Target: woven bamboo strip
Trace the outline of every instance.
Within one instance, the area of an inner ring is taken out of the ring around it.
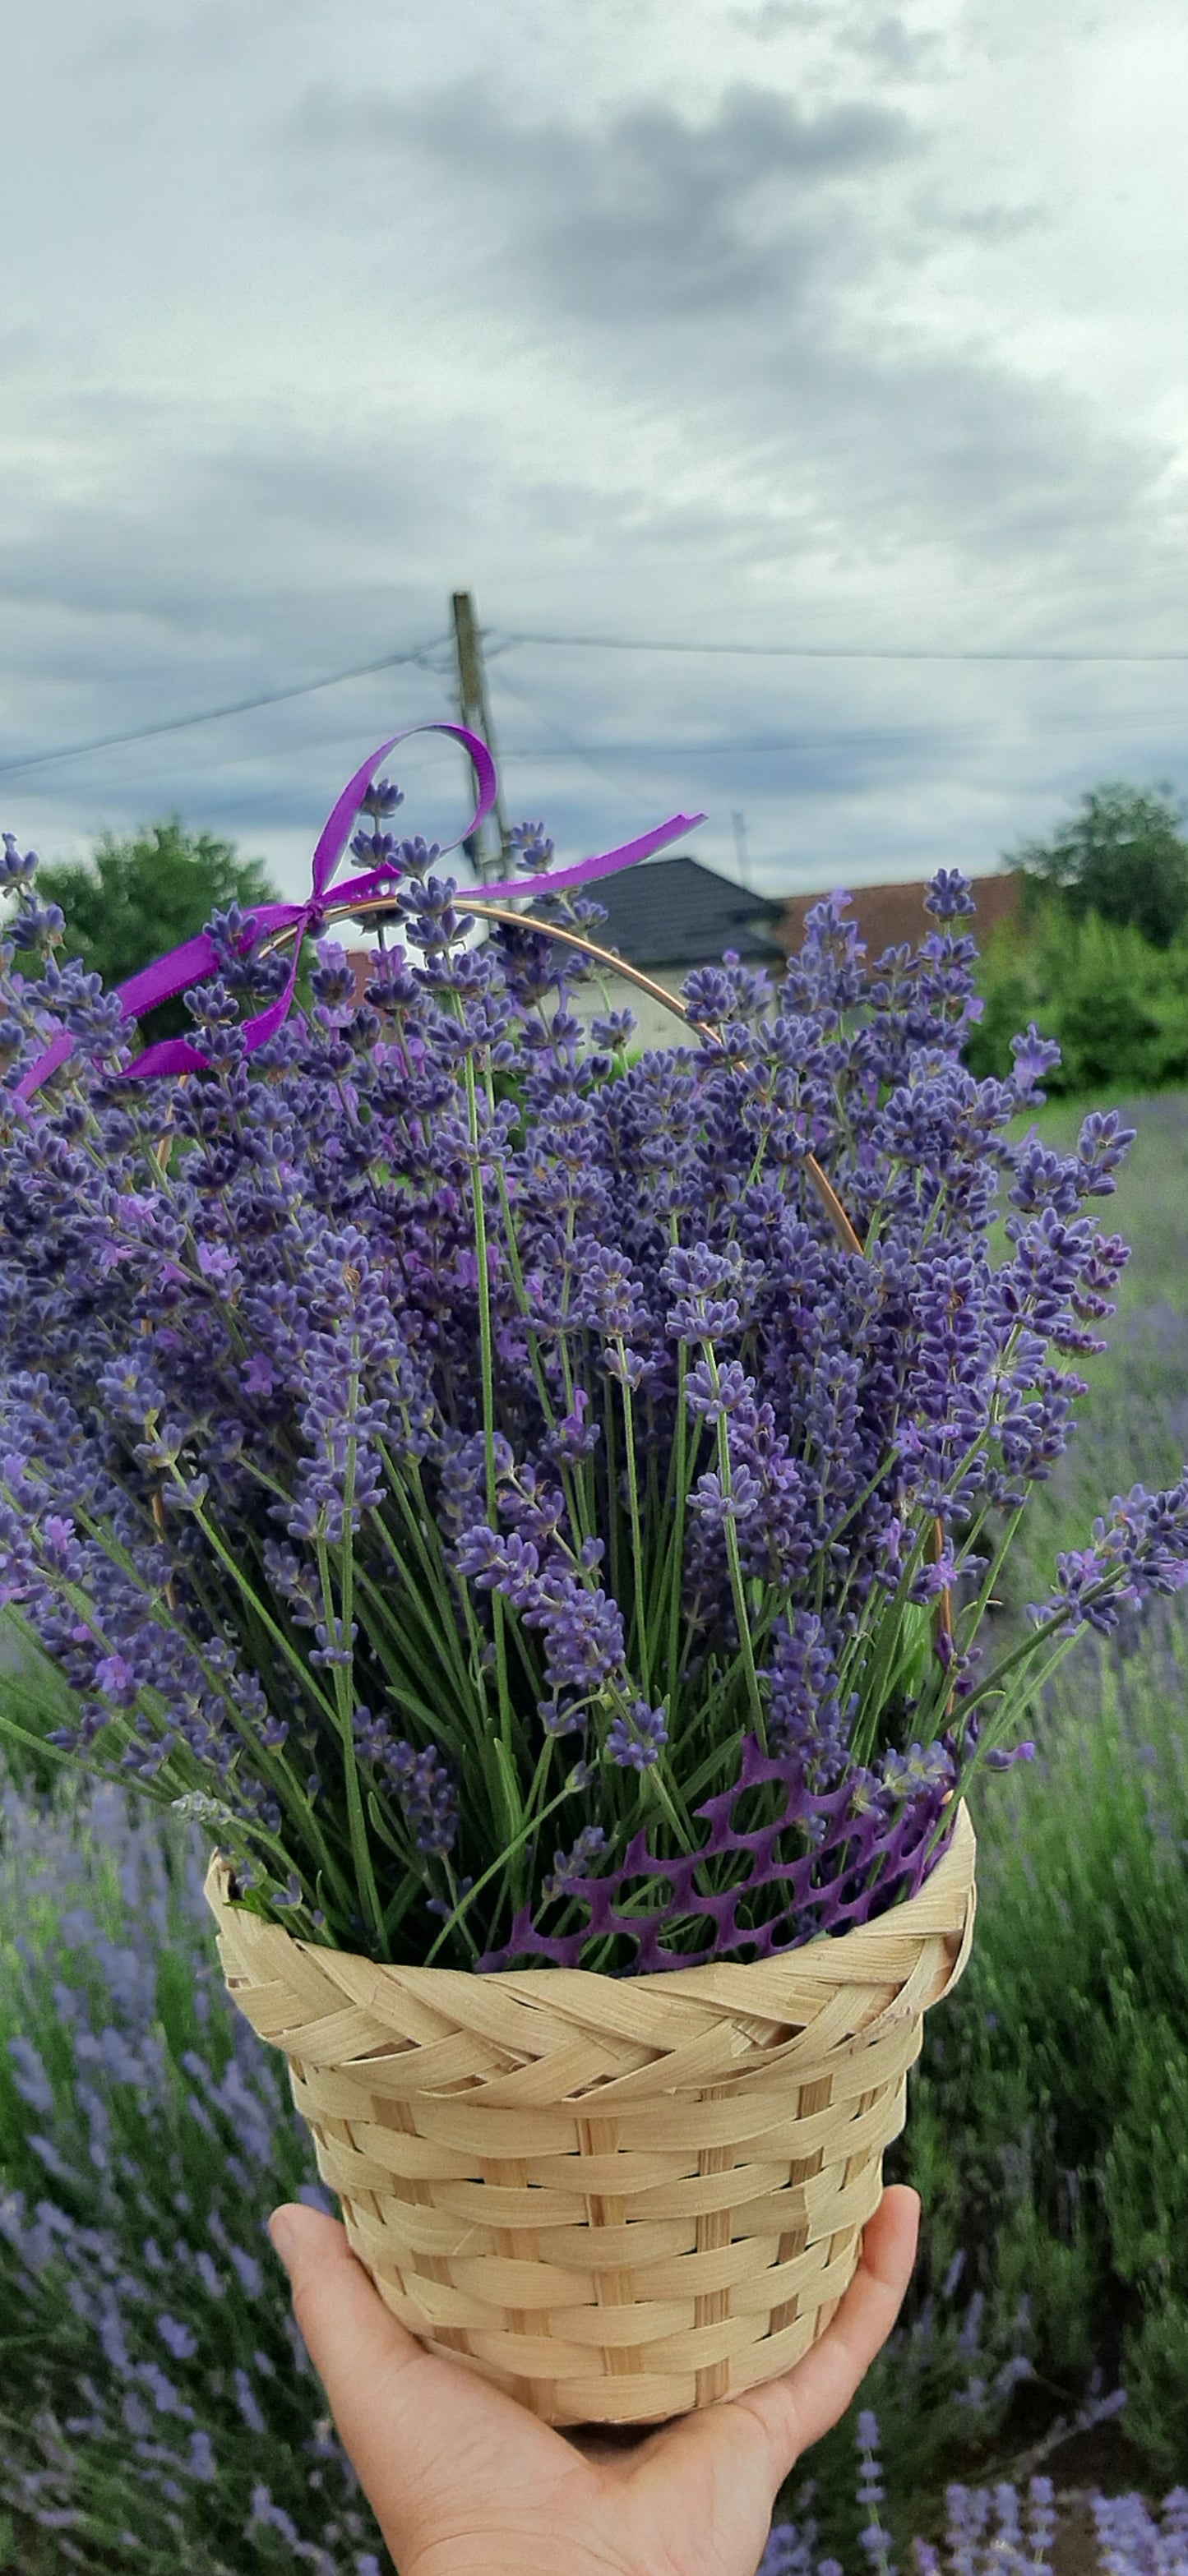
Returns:
[[[874,1922],[750,1966],[729,1962],[629,1980],[547,1968],[479,1978],[462,1971],[383,1966],[298,1942],[232,1901],[229,1869],[216,1856],[206,1880],[229,1990],[259,2034],[285,2050],[296,2104],[312,2129],[321,2176],[339,2196],[350,2240],[392,2312],[431,2348],[476,2368],[552,2422],[648,2423],[724,2398],[791,2366],[822,2331],[854,2272],[862,2228],[879,2202],[883,2151],[903,2124],[906,2072],[919,2051],[923,2012],[953,1987],[967,1958],[975,1908],[973,1827],[961,1808],[947,1852],[918,1896]]]

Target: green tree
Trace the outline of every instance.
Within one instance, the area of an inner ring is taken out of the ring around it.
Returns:
[[[1092,912],[1115,926],[1133,926],[1153,945],[1166,949],[1188,925],[1188,843],[1181,828],[1187,810],[1167,785],[1145,790],[1119,782],[1106,782],[1082,795],[1079,811],[1046,841],[1027,841],[1007,859],[1038,884],[1054,890],[1074,918],[1083,919]]]
[[[213,913],[237,901],[245,910],[278,897],[263,860],[239,857],[235,843],[185,829],[176,815],[149,825],[124,840],[105,832],[88,862],[42,863],[37,877],[38,893],[61,907],[67,925],[59,955],[78,956],[110,986],[118,984],[200,931]],[[181,996],[149,1013],[142,1024],[145,1036],[155,1039],[185,1031],[190,1024]]]
[[[38,871],[38,893],[61,906],[67,922],[62,955],[82,955],[88,968],[100,973],[106,985],[118,984],[200,930],[214,910],[225,910],[234,899],[246,908],[278,898],[263,860],[240,858],[235,845],[204,832],[192,835],[175,816],[149,825],[125,840],[106,832],[97,843],[91,861],[41,864]]]

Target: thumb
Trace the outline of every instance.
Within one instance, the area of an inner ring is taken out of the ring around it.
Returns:
[[[778,2479],[786,2477],[802,2452],[838,2422],[894,2325],[909,2281],[917,2245],[921,2201],[914,2190],[898,2185],[888,2187],[877,2211],[864,2230],[861,2257],[853,2278],[828,2330],[792,2370],[745,2393],[735,2402],[759,2420],[768,2438]]]

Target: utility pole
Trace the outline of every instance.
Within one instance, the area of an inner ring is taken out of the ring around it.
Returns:
[[[452,612],[456,654],[458,700],[462,724],[482,737],[495,757],[493,727],[487,695],[481,633],[471,593],[464,591],[452,595]],[[508,831],[501,794],[497,788],[492,818],[495,828],[493,848],[485,826],[466,837],[463,846],[481,881],[503,873],[508,845]]]
[[[750,890],[749,859],[746,834],[745,815],[741,809],[734,809],[731,817],[734,835],[739,880],[743,887]]]

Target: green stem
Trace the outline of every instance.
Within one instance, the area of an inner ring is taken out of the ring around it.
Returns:
[[[621,1530],[621,1514],[613,1401],[607,1401],[604,1426],[606,1450],[607,1499],[610,1587],[613,1598],[621,1605],[623,1594],[623,1580]]]
[[[354,1697],[352,1683],[353,1656],[351,1668],[333,1664],[335,1714],[341,1749],[350,1841],[359,1895],[382,1956],[386,1955],[383,1912],[375,1879],[354,1739]],[[349,1646],[352,1591],[348,1570],[351,1555],[350,1526],[355,1442],[348,1438],[348,1464],[343,1506],[344,1522],[342,1592],[342,1634],[344,1651]],[[327,1633],[333,1642],[337,1621],[326,1540],[319,1532],[316,1548]]]
[[[644,1698],[650,1697],[650,1666],[649,1635],[645,1604],[645,1571],[635,1446],[632,1390],[626,1380],[626,1351],[624,1339],[620,1335],[615,1342],[623,1374],[620,1380],[623,1409],[633,1557],[634,1640],[639,1656]]]
[[[466,1709],[471,1724],[474,1716],[473,1706],[467,1699],[470,1681],[457,1624],[456,1601],[440,1551],[440,1540],[424,1492],[419,1461],[414,1460],[410,1468],[414,1490],[412,1497],[405,1489],[403,1480],[391,1466],[392,1489],[437,1599],[441,1623],[440,1636],[443,1655],[453,1666],[460,1694],[460,1706]],[[380,1521],[385,1543],[395,1558],[395,1547],[385,1522]],[[437,1537],[436,1553],[425,1533],[429,1527]],[[386,1468],[390,1465],[383,1443],[379,1444]]]
[[[679,1682],[680,1619],[684,1568],[684,1542],[688,1475],[687,1458],[688,1432],[685,1386],[687,1366],[686,1345],[682,1342],[678,1349],[677,1380],[677,1414],[674,1440],[675,1480],[674,1518],[668,1565],[668,1627],[666,1665],[669,1689],[669,1705],[674,1735]]]
[[[190,1507],[194,1517],[219,1561],[229,1574],[272,1642],[311,1698],[319,1712],[333,1725],[336,1721],[335,1707],[314,1680],[305,1663],[257,1593],[216,1529],[199,1505]],[[183,1481],[175,1467],[172,1472],[179,1485]]]
[[[495,1411],[493,1342],[487,1236],[483,1196],[478,1107],[473,1058],[469,1051],[465,1058],[465,1080],[472,1161],[472,1185],[480,1332],[480,1352],[487,1509],[490,1526],[497,1527],[498,1493],[495,1459]],[[513,1727],[506,1648],[505,1605],[497,1590],[491,1597],[500,1734],[507,1762],[499,1764],[499,1777],[504,1793],[506,1827],[514,1829],[519,1819],[508,1795],[514,1781]]]
[[[861,1702],[852,1737],[853,1757],[856,1763],[867,1763],[874,1749],[879,1719],[885,1704],[889,1676],[899,1651],[902,1616],[912,1585],[919,1570],[934,1524],[930,1515],[922,1523],[878,1630],[874,1654],[861,1685]]]
[[[461,1899],[453,1914],[445,1921],[426,1956],[424,1965],[431,1965],[449,1934],[490,1882],[500,1874],[512,1852],[522,1847],[532,1833],[572,1795],[567,1783],[535,1816],[526,1816],[513,1843],[493,1861]]]
[[[728,1507],[725,1522],[725,1535],[736,1620],[754,1731],[763,1751],[767,1750],[766,1721],[754,1657],[749,1608],[742,1569],[736,1522]],[[721,1413],[717,1425],[718,1474],[724,1502],[729,1506],[732,1498],[732,1475],[726,1419]],[[712,1342],[704,1342],[703,1347],[715,1394],[720,1384],[717,1362]]]

